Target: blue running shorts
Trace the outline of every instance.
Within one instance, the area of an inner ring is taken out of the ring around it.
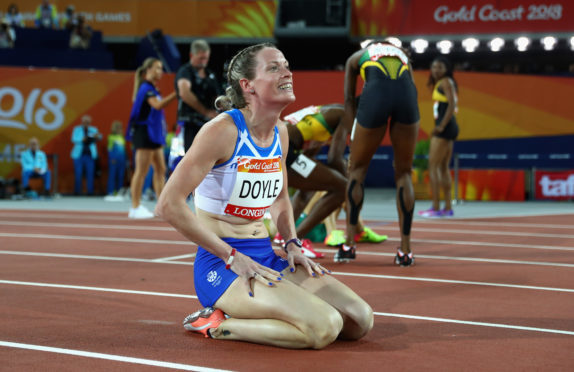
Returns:
[[[223,260],[207,251],[200,246],[197,253],[194,265],[194,279],[196,294],[203,307],[213,306],[221,296],[238,276],[238,275],[231,270],[224,269],[226,264]],[[284,259],[276,255],[273,249],[269,238],[249,239],[221,238],[227,243],[238,251],[248,256],[257,262],[276,271],[281,272],[288,266],[288,262]]]

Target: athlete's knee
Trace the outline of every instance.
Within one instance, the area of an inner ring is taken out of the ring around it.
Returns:
[[[349,309],[348,315],[352,320],[356,326],[353,331],[348,334],[349,339],[359,339],[366,335],[373,327],[374,321],[374,317],[372,308],[364,301],[360,301],[353,304]]]
[[[321,309],[321,315],[320,320],[315,319],[314,323],[308,325],[308,330],[307,334],[309,339],[309,347],[315,349],[321,349],[327,346],[336,340],[340,333],[343,327],[343,319],[340,313],[333,307],[330,306],[325,309]]]

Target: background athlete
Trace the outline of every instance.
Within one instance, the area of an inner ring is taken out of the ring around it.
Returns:
[[[397,191],[397,206],[401,236],[401,244],[397,251],[395,263],[401,266],[411,266],[414,261],[410,245],[410,234],[414,208],[414,193],[411,177],[411,171],[420,118],[417,100],[417,93],[408,56],[402,49],[385,42],[372,42],[364,48],[354,53],[347,59],[345,74],[345,108],[344,125],[348,128],[353,127],[349,161],[349,176],[347,190],[347,242],[341,246],[334,260],[339,261],[347,261],[355,258],[355,243],[354,238],[357,233],[357,225],[364,198],[364,180],[371,160],[383,139],[389,122],[391,139],[394,155],[393,161]],[[356,82],[359,73],[365,82],[358,108],[356,106]],[[356,124],[353,125],[356,111]]]

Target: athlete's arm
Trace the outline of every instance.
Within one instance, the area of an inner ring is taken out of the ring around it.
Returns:
[[[228,115],[221,115],[204,125],[197,135],[192,145],[169,178],[158,200],[155,212],[188,239],[201,246],[226,262],[231,252],[231,248],[209,229],[202,225],[196,216],[186,204],[186,198],[198,186],[215,164],[228,160],[233,154],[237,133],[237,129]]]
[[[342,122],[344,113],[343,113],[333,134],[329,148],[327,156],[327,164],[341,173],[341,174],[346,175],[347,168],[346,163],[344,156],[346,145],[346,141],[348,132],[345,125],[344,126]]]
[[[155,96],[154,96],[147,98],[147,103],[152,107],[157,110],[160,110],[164,108],[172,101],[176,98],[176,94],[177,93],[173,92],[167,96],[161,99],[159,99]]]
[[[195,94],[191,90],[192,84],[190,80],[186,78],[181,78],[177,80],[177,87],[179,96],[183,101],[185,103],[199,113],[209,118],[214,118],[217,114],[215,110],[206,108],[199,100]]]
[[[277,125],[279,132],[282,152],[284,155],[281,160],[281,164],[283,176],[283,188],[270,208],[270,212],[274,222],[277,227],[280,234],[286,241],[297,237],[292,208],[289,197],[288,190],[288,184],[286,160],[286,155],[288,151],[289,143],[288,131],[285,123],[281,122]]]
[[[345,112],[341,124],[345,126],[347,132],[351,132],[354,120],[356,108],[356,87],[357,77],[359,73],[359,69],[358,62],[364,50],[361,50],[356,52],[347,59],[345,70],[344,95],[345,103],[344,101]]]
[[[445,95],[448,100],[448,105],[444,116],[440,124],[435,129],[439,132],[445,131],[444,130],[451,119],[453,117],[456,103],[455,104],[456,96],[456,92],[454,88],[454,84],[450,78],[442,79],[441,86],[443,90]]]

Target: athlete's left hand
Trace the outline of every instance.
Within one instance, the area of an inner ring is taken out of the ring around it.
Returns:
[[[321,265],[315,262],[303,254],[301,249],[295,245],[291,244],[287,251],[287,260],[289,264],[291,273],[294,273],[297,269],[297,265],[301,265],[308,272],[309,276],[316,277],[319,275],[331,274],[330,270],[326,269]]]

